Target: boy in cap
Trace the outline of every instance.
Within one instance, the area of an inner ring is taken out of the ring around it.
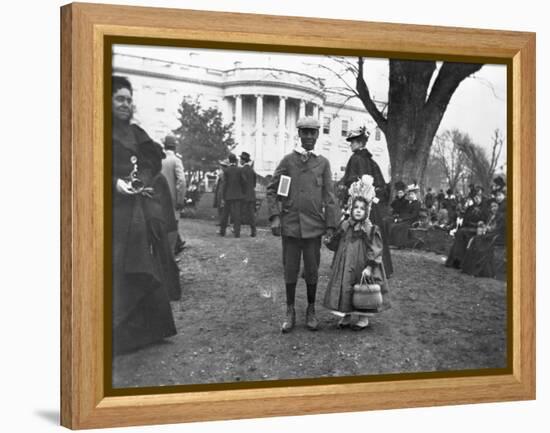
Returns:
[[[323,235],[331,236],[339,222],[340,212],[333,189],[332,177],[329,160],[313,151],[318,137],[320,125],[318,120],[312,117],[303,117],[298,120],[297,125],[301,146],[283,158],[274,172],[273,179],[267,189],[268,209],[272,232],[275,236],[282,236],[282,247],[287,309],[286,317],[281,329],[284,334],[289,332],[295,327],[295,294],[302,256],[304,263],[304,277],[306,282],[308,306],[306,312],[306,325],[309,330],[317,330],[318,321],[315,315],[315,304],[320,258],[321,239]],[[279,184],[282,175],[291,179],[289,189],[285,196],[278,195]]]

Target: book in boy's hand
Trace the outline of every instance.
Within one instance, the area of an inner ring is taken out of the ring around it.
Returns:
[[[290,177],[285,175],[281,175],[279,181],[278,189],[277,191],[277,195],[285,197],[288,197],[290,188],[291,181]]]

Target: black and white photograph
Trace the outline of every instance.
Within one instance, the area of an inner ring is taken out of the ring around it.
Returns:
[[[392,374],[505,371],[510,365],[509,350],[507,218],[507,180],[508,68],[505,64],[462,63],[454,60],[425,60],[112,44],[111,104],[105,111],[112,119],[112,139],[105,147],[112,152],[112,329],[112,389],[308,379],[367,377]]]

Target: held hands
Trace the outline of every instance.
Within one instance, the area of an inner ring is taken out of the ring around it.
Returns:
[[[334,229],[332,228],[328,228],[325,233],[324,237],[323,238],[323,242],[325,245],[329,244],[334,234]]]
[[[372,275],[372,268],[369,266],[368,266],[363,270],[362,275],[362,277],[366,279],[370,278]]]
[[[135,189],[130,182],[124,180],[119,178],[116,183],[116,189],[120,194],[125,195],[137,195],[139,194],[149,198],[153,197],[154,192],[153,188],[149,187],[140,187],[139,189]]]
[[[281,226],[280,217],[278,216],[274,216],[271,221],[271,230],[273,235],[279,237],[277,236],[281,236]]]
[[[134,189],[132,187],[130,183],[124,180],[119,178],[116,182],[116,191],[123,195],[135,195],[136,193]]]

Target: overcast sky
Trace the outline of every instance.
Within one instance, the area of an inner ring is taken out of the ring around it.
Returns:
[[[506,137],[506,65],[487,65],[482,66],[480,71],[464,80],[457,89],[451,100],[441,123],[439,131],[456,128],[468,133],[474,141],[489,150],[491,145],[491,137],[495,129],[499,128]],[[116,53],[125,53],[175,62],[205,66],[222,69],[231,69],[236,61],[241,61],[243,67],[270,67],[294,70],[325,78],[328,86],[339,86],[339,80],[331,73],[317,66],[321,64],[336,69],[340,68],[334,61],[326,56],[315,56],[299,54],[261,53],[241,51],[232,51],[201,49],[147,47],[141,46],[119,45],[114,48]],[[365,63],[365,78],[372,95],[379,100],[387,100],[389,71],[387,59],[367,59]],[[502,155],[501,162],[505,162],[505,155]]]

